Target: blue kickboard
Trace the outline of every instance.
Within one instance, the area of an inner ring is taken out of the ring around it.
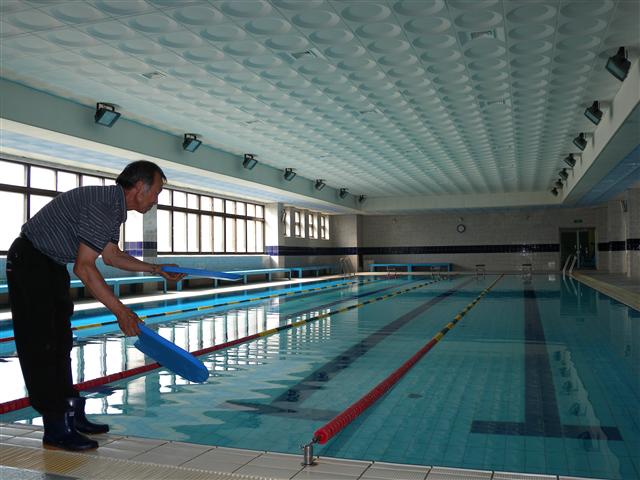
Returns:
[[[143,324],[138,324],[140,332],[134,346],[148,356],[152,358],[164,367],[178,375],[192,382],[205,382],[209,376],[209,372],[202,362],[191,354],[167,340]]]
[[[169,273],[183,273],[188,275],[206,277],[235,281],[242,279],[242,276],[230,273],[224,272],[215,271],[203,269],[191,268],[168,266],[163,266],[162,270]]]

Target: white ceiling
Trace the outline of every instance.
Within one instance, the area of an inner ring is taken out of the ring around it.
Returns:
[[[1,76],[90,106],[101,100],[116,103],[125,118],[180,136],[186,132],[198,133],[206,144],[234,154],[256,153],[260,162],[279,169],[294,168],[300,177],[325,179],[330,186],[373,197],[448,196],[548,192],[577,133],[596,129],[582,113],[596,99],[604,110],[623,84],[604,69],[607,58],[623,45],[636,52],[640,46],[640,1],[632,0],[537,1],[481,0],[267,0],[94,0],[83,2],[0,0]],[[155,72],[162,74],[150,80],[143,75]]]

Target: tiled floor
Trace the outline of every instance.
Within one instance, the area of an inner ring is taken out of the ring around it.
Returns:
[[[88,478],[85,473],[82,477],[74,476],[70,465],[80,464],[85,471],[91,471],[92,461],[102,473],[97,478],[104,478],[105,460],[112,460],[117,467],[136,466],[124,470],[130,472],[144,472],[144,478],[192,478],[186,473],[203,474],[202,478],[221,479],[248,478],[259,479],[267,478],[289,480],[483,480],[569,480],[569,477],[458,469],[338,459],[326,457],[318,458],[315,466],[302,466],[302,455],[294,455],[206,446],[187,443],[110,435],[100,435],[93,437],[99,440],[100,446],[98,450],[80,454],[55,451],[55,458],[46,458],[53,455],[52,451],[42,449],[42,430],[36,427],[17,424],[0,424],[0,477],[4,480],[69,480],[79,478]],[[41,459],[41,471],[34,467],[34,457]],[[224,476],[214,475],[206,476],[208,472],[215,472]],[[130,476],[121,478],[135,479],[140,477]]]

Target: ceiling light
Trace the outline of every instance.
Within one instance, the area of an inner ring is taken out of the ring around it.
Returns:
[[[317,179],[315,182],[315,189],[319,191],[321,191],[326,185],[325,181],[322,179]]]
[[[290,181],[294,179],[296,175],[296,172],[291,168],[286,168],[284,172],[284,179],[288,181]]]
[[[245,169],[249,169],[250,170],[254,168],[257,165],[258,161],[254,158],[254,154],[244,154],[244,159],[242,164]]]
[[[561,189],[563,188],[563,183],[561,179],[558,179],[554,184],[556,188]]]
[[[576,158],[575,160],[574,154],[570,154],[566,157],[565,157],[563,161],[572,168],[574,167],[576,163]]]
[[[121,114],[115,111],[115,105],[107,103],[97,103],[96,108],[96,112],[94,118],[96,123],[103,126],[110,127],[117,121]]]
[[[558,196],[558,189],[554,187],[555,188],[552,188],[550,192],[555,196]]]
[[[576,147],[577,147],[582,151],[586,148],[587,144],[584,133],[579,133],[579,135],[578,136],[574,138],[573,142]]]
[[[590,107],[585,110],[584,114],[590,121],[596,125],[600,123],[603,113],[599,108],[599,101],[594,101]]]
[[[182,146],[184,150],[193,153],[200,146],[202,142],[198,139],[196,134],[186,133],[188,134],[184,134],[184,138]]]
[[[624,81],[627,76],[628,72],[630,68],[630,63],[627,57],[627,52],[624,47],[619,47],[619,48],[616,54],[608,59],[606,66],[607,71],[608,71],[620,81]]]
[[[569,176],[566,168],[563,168],[559,173],[560,177],[565,181],[567,181],[568,177]]]
[[[346,188],[341,188],[339,191],[339,197],[342,199],[344,199],[348,193],[348,189]]]

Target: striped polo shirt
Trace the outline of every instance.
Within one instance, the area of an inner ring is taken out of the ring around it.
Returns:
[[[120,185],[112,186],[94,186],[80,187],[58,195],[26,223],[22,226],[22,232],[31,242],[35,248],[60,264],[72,263],[76,261],[80,241],[100,254],[109,242],[118,243],[121,224],[125,222],[127,214],[124,190]]]

